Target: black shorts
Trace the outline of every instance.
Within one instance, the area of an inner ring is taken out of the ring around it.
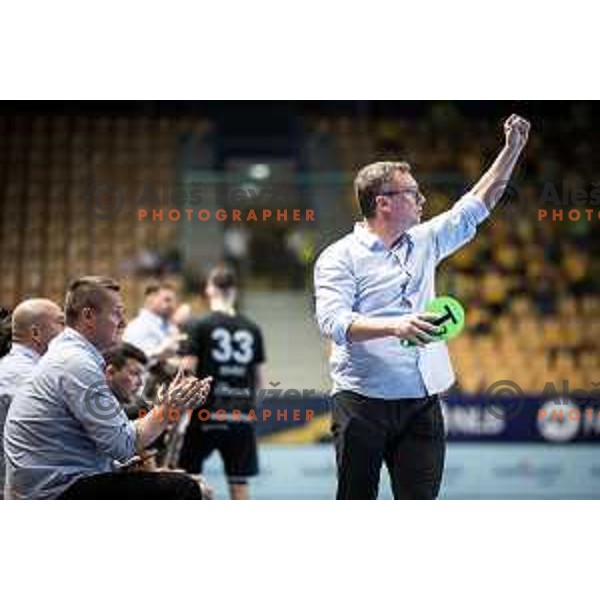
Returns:
[[[247,478],[258,474],[258,458],[256,434],[254,425],[250,423],[243,423],[203,422],[193,418],[186,432],[179,460],[179,467],[193,474],[202,472],[203,463],[216,449],[222,457],[225,472],[230,483],[245,483]]]

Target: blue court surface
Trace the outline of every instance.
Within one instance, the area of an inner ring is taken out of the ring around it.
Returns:
[[[534,443],[510,444],[478,443],[449,443],[441,495],[441,499],[600,499],[600,446],[592,444],[553,445]],[[335,495],[335,476],[333,447],[329,444],[299,445],[263,444],[260,448],[261,474],[252,480],[251,496],[255,499],[333,499]],[[215,489],[217,499],[227,499],[227,490],[219,456],[212,454],[203,471]],[[380,499],[392,499],[387,472],[383,468],[380,489]]]

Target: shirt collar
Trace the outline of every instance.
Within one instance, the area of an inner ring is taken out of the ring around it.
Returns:
[[[10,354],[15,355],[25,356],[37,362],[41,357],[41,356],[38,352],[26,345],[16,342],[12,342],[11,347]]]
[[[53,339],[51,343],[56,341],[60,338],[67,340],[72,340],[85,347],[88,352],[92,354],[94,358],[101,368],[104,368],[105,362],[101,352],[84,336],[78,331],[70,327],[65,327],[64,331],[55,338]]]
[[[381,238],[369,230],[365,221],[360,221],[355,224],[353,233],[357,240],[372,250],[379,249],[385,249],[386,247]],[[393,250],[397,248],[406,241],[411,245],[412,241],[411,235],[407,232],[403,232],[396,240],[390,249]]]

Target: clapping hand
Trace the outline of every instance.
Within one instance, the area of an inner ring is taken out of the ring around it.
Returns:
[[[164,384],[157,392],[158,400],[159,404],[163,404],[168,409],[176,409],[181,410],[193,409],[201,405],[205,402],[209,392],[212,381],[212,377],[207,377],[201,380],[193,376],[187,376],[181,364],[175,377],[166,390]]]

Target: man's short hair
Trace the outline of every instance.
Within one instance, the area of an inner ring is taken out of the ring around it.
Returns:
[[[206,282],[209,283],[221,291],[226,293],[237,287],[237,284],[235,272],[229,267],[225,265],[221,265],[212,269],[209,274]]]
[[[103,353],[106,366],[113,365],[117,370],[121,370],[126,364],[128,359],[133,359],[145,366],[147,365],[148,359],[145,353],[137,347],[127,342],[122,342],[113,346]]]
[[[119,292],[120,287],[117,281],[111,278],[99,276],[85,276],[72,281],[68,287],[65,302],[65,319],[67,325],[75,325],[84,308],[91,308],[97,311],[101,311],[108,297],[110,291]]]
[[[174,285],[168,282],[154,282],[147,285],[144,291],[144,296],[147,297],[156,293],[163,289],[175,292],[176,290]]]
[[[377,196],[383,192],[386,184],[392,180],[395,173],[410,173],[410,165],[406,162],[401,161],[399,162],[383,161],[385,162],[376,162],[363,167],[358,173],[354,181],[355,193],[362,215],[366,218],[372,218],[375,214]]]

